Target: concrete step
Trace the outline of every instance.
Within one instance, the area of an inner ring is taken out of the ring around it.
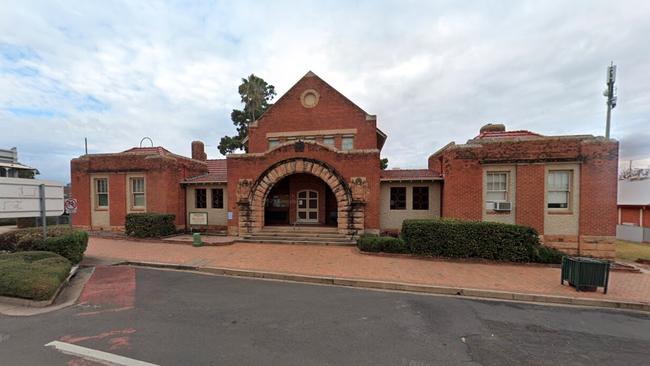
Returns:
[[[333,239],[344,237],[348,237],[347,235],[336,233],[324,233],[318,232],[314,233],[310,232],[283,232],[269,231],[263,230],[252,235],[258,235],[280,237],[290,237],[313,238],[335,238]]]
[[[356,241],[352,240],[342,241],[313,240],[297,240],[289,238],[279,239],[281,238],[264,239],[256,237],[246,237],[241,240],[241,242],[256,243],[262,243],[285,244],[297,244],[320,245],[347,246],[352,246],[356,245]]]
[[[252,235],[244,236],[245,239],[254,239],[259,241],[274,240],[304,241],[315,242],[349,242],[353,240],[349,237],[343,236],[323,238],[321,237],[299,236],[286,235],[278,236],[256,234]]]
[[[298,232],[321,233],[338,233],[338,229],[335,227],[311,226],[265,226],[261,231],[272,232]]]

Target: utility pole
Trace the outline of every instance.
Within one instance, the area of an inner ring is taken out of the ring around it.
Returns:
[[[606,81],[607,89],[602,93],[607,99],[606,132],[605,137],[609,139],[610,137],[611,115],[611,110],[616,107],[617,102],[617,98],[615,94],[615,90],[614,86],[616,77],[616,71],[617,67],[613,64],[613,60],[607,68],[607,76]]]

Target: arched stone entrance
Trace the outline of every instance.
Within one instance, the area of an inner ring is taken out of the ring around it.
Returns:
[[[368,186],[365,178],[352,178],[349,183],[334,169],[324,162],[307,158],[292,158],[275,163],[262,173],[254,183],[251,179],[240,179],[237,188],[237,202],[239,210],[239,234],[254,233],[260,231],[264,225],[264,204],[268,194],[273,186],[285,177],[295,174],[310,174],[319,178],[328,185],[336,198],[338,210],[337,223],[338,232],[347,235],[357,235],[363,232],[364,226],[364,211]]]

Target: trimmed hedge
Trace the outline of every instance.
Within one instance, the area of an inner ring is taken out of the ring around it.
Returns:
[[[149,213],[133,213],[126,215],[125,226],[126,234],[130,236],[145,238],[146,237],[161,237],[170,235],[176,233],[175,218],[175,214]]]
[[[87,247],[89,237],[87,232],[83,231],[75,231],[65,235],[52,237],[48,236],[45,240],[38,241],[31,250],[52,252],[60,255],[66,258],[73,264],[79,263],[82,259]]]
[[[33,252],[24,252],[4,254],[0,254],[0,296],[8,296],[36,300],[46,300],[51,298],[69,274],[71,267],[70,261],[57,254],[49,252]]]
[[[458,258],[480,258],[503,261],[557,263],[561,260],[562,253],[554,249],[542,246],[537,231],[531,227],[490,222],[466,221],[447,219],[434,219],[430,220],[404,220],[401,234],[409,251],[414,254],[428,256],[434,256]]]
[[[34,228],[14,230],[1,234],[0,235],[0,251],[7,251],[11,252],[20,251],[26,251],[33,250],[37,242],[41,241],[43,239],[42,232],[42,228]],[[48,237],[56,237],[70,234],[75,231],[68,226],[53,226],[48,228]]]
[[[35,251],[47,251],[59,254],[75,264],[80,262],[87,247],[88,239],[88,234],[84,231],[77,231],[67,226],[55,226],[48,229],[48,237],[44,241],[41,228],[20,229],[0,234],[0,251],[16,252]]]
[[[389,236],[380,236],[367,234],[363,234],[357,241],[358,248],[363,251],[372,252],[402,253],[408,253],[409,251],[402,239]]]

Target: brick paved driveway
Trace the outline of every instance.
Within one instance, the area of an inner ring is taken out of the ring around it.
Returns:
[[[619,272],[612,272],[608,294],[577,292],[571,287],[560,285],[560,268],[504,264],[465,263],[398,257],[386,257],[362,254],[354,247],[290,245],[239,243],[228,246],[195,248],[188,245],[139,242],[92,237],[85,256],[92,257],[189,265],[204,267],[214,267],[357,279],[494,290],[534,294],[595,298],[611,300],[642,302],[650,303],[650,274]]]

